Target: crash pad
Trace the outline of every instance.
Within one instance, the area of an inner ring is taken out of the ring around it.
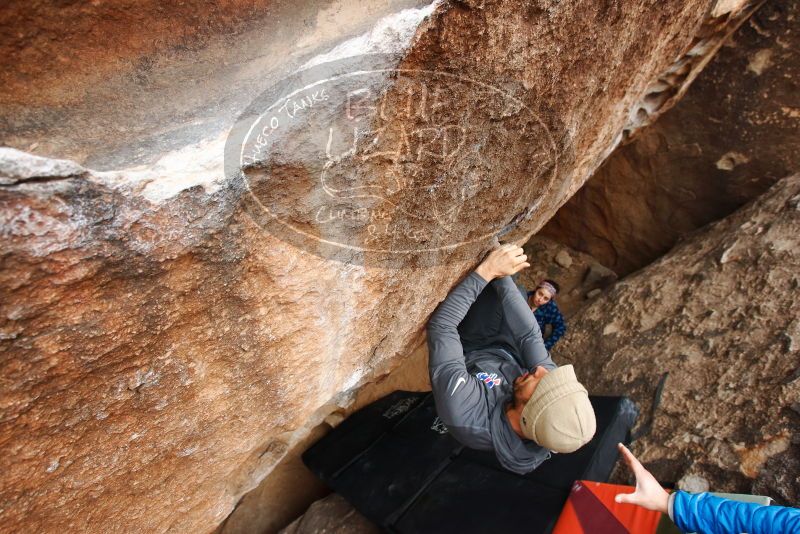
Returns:
[[[506,471],[491,451],[477,451],[465,448],[449,434],[445,425],[438,419],[432,394],[397,391],[352,415],[304,453],[303,461],[321,480],[351,503],[358,511],[386,531],[408,533],[486,532],[489,528],[504,531],[522,530],[532,533],[546,533],[552,530],[575,480],[607,481],[617,459],[616,443],[627,441],[638,412],[632,402],[624,397],[590,396],[597,418],[597,433],[590,443],[574,453],[553,455],[536,470],[525,476]]]

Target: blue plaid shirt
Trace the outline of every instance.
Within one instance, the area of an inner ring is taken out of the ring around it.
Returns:
[[[551,300],[546,304],[536,309],[534,315],[543,334],[546,325],[552,325],[552,333],[544,342],[546,348],[549,352],[555,344],[566,332],[566,325],[562,315],[555,301]],[[528,292],[529,297],[533,292]]]

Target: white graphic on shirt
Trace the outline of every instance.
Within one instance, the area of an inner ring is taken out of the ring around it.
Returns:
[[[408,411],[414,404],[418,399],[415,397],[411,397],[409,398],[401,399],[394,404],[390,407],[382,414],[384,418],[390,419],[402,414]]]
[[[461,384],[466,382],[466,379],[463,377],[459,377],[456,384],[453,389],[451,393],[451,396],[453,396],[456,391]]]
[[[446,434],[448,431],[447,426],[442,422],[438,416],[434,420],[430,428],[436,432],[440,434]]]
[[[479,380],[483,381],[488,388],[491,389],[495,386],[499,386],[502,382],[502,378],[498,378],[497,373],[493,373],[489,374],[485,372],[481,372],[475,375]]]

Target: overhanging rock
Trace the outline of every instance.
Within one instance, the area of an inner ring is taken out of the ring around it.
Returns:
[[[219,524],[294,442],[321,419],[320,408],[333,399],[346,404],[348,392],[377,373],[385,373],[415,345],[427,315],[497,233],[518,240],[537,230],[598,166],[624,135],[644,123],[640,104],[660,77],[668,75],[674,84],[648,117],[666,108],[751,7],[744,2],[684,1],[584,2],[477,2],[405,3],[393,14],[380,2],[340,2],[326,9],[275,3],[260,11],[234,1],[226,12],[188,3],[165,7],[154,1],[128,11],[120,0],[94,6],[36,7],[13,2],[2,15],[20,30],[1,44],[15,65],[3,71],[3,144],[38,155],[75,160],[82,166],[37,160],[22,152],[4,152],[0,194],[2,415],[0,433],[2,522],[9,530],[202,531]],[[347,99],[274,137],[274,150],[225,174],[223,148],[236,118],[254,99],[302,67],[317,68],[314,59],[346,58],[352,52],[381,52],[379,68],[391,71],[370,81],[374,90],[360,104],[371,138],[356,131],[354,154],[345,145]],[[375,184],[384,197],[367,196],[367,211],[380,213],[379,201],[411,212],[365,249],[370,230],[356,217],[322,236],[319,224],[291,211],[302,205],[316,213],[326,197],[319,171],[332,129],[331,152],[345,164],[332,175],[332,191]],[[252,208],[260,193],[285,211],[279,215],[310,236],[312,246],[302,246],[265,226]],[[440,120],[427,124],[434,112],[404,112],[421,101],[420,87],[428,87]],[[407,251],[415,231],[433,245]],[[303,127],[309,143],[294,146]],[[467,240],[475,249],[450,246]]]

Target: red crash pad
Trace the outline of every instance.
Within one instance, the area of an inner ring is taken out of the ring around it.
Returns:
[[[553,534],[654,534],[662,518],[660,512],[650,511],[635,505],[617,503],[614,499],[618,493],[631,493],[636,489],[630,486],[618,485],[588,481],[576,481],[573,485],[567,501],[553,531]]]

